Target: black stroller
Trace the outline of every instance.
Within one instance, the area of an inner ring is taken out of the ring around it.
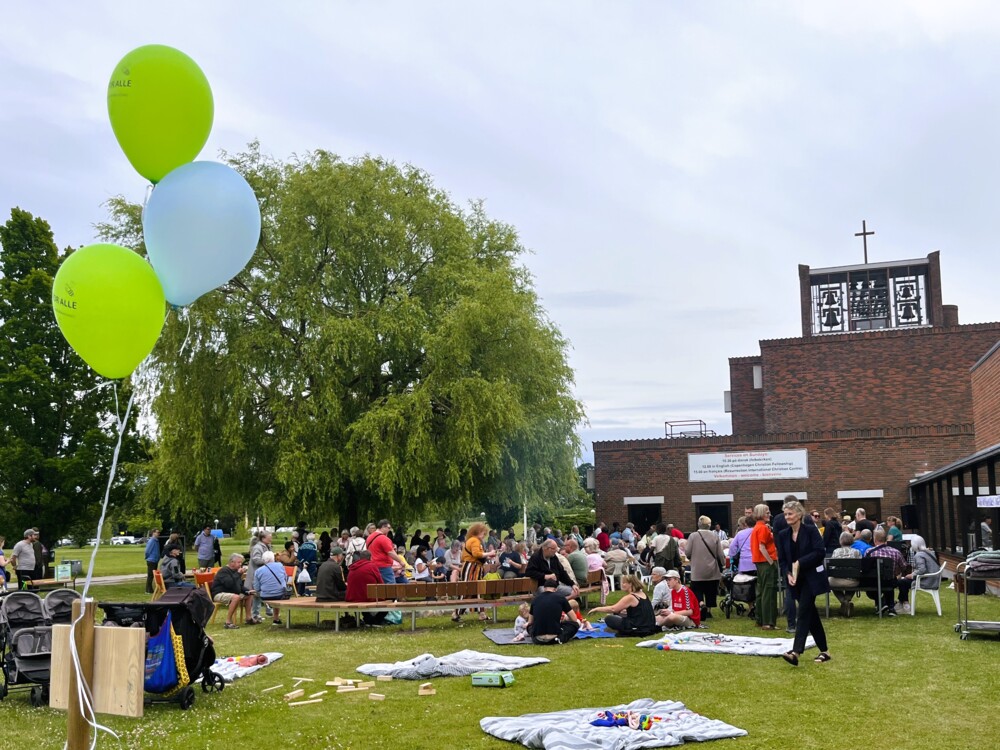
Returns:
[[[48,704],[52,637],[51,626],[45,616],[42,600],[35,593],[23,591],[9,593],[0,604],[0,660],[2,664],[3,682],[0,686],[0,700],[4,699],[12,689],[29,688],[31,704],[36,707]]]
[[[191,686],[200,678],[203,692],[222,691],[225,685],[224,679],[210,669],[216,658],[213,642],[204,629],[214,611],[214,605],[202,589],[179,588],[169,590],[156,601],[147,603],[98,603],[105,614],[104,624],[112,623],[122,627],[143,626],[150,637],[158,634],[169,613],[173,630],[183,643],[183,653],[175,653],[179,673],[186,673],[187,682],[182,681],[166,692],[147,692],[145,704],[177,702],[184,711],[194,705],[195,691]]]
[[[745,574],[734,574],[731,570],[727,570],[722,578],[726,593],[720,604],[721,608],[729,620],[734,610],[740,617],[746,613],[752,619],[755,615],[755,587],[756,577]]]

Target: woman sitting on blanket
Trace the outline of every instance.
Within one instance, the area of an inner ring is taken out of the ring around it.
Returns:
[[[651,603],[644,590],[641,580],[636,575],[626,575],[621,577],[621,587],[625,594],[620,600],[613,605],[592,608],[588,613],[608,613],[604,619],[605,627],[621,636],[648,636],[658,631]]]

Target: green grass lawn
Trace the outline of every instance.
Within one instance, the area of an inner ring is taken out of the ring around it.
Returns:
[[[807,659],[797,670],[776,658],[666,652],[635,648],[633,640],[583,641],[560,647],[496,647],[482,636],[477,622],[456,626],[444,617],[419,619],[416,634],[403,627],[335,633],[326,627],[317,630],[310,614],[296,613],[293,630],[263,625],[225,632],[219,621],[208,629],[221,656],[280,650],[286,658],[207,697],[199,691],[194,708],[185,712],[174,705],[150,706],[140,721],[104,716],[105,723],[120,733],[125,748],[232,748],[264,743],[313,748],[405,748],[418,743],[444,748],[501,748],[514,746],[491,738],[478,729],[481,716],[515,715],[577,707],[606,707],[644,697],[679,700],[693,710],[747,729],[749,736],[718,745],[741,749],[874,747],[883,750],[918,747],[959,748],[985,747],[1000,680],[996,668],[998,634],[974,635],[962,642],[954,631],[956,608],[954,591],[943,591],[944,617],[936,617],[929,597],[920,597],[920,614],[879,621],[868,599],[862,599],[854,619],[826,621],[834,661],[820,666]],[[402,660],[427,652],[439,655],[465,648],[549,657],[553,663],[515,672],[516,684],[506,689],[472,688],[467,678],[434,679],[437,696],[417,697],[417,683],[405,681],[378,684],[387,701],[371,702],[364,694],[326,695],[322,704],[290,708],[281,699],[295,677],[313,677],[319,691],[325,679],[359,676],[354,669],[363,662]],[[2,735],[7,747],[62,748],[65,735],[65,715],[46,708],[32,709],[23,690],[0,704]],[[140,582],[94,588],[98,601],[145,600]],[[991,597],[971,597],[972,618],[1000,620],[1000,601]],[[758,634],[746,618],[716,618],[708,622],[713,629],[730,634]],[[106,550],[109,555],[142,554],[126,547]],[[510,626],[516,611],[508,607],[500,617]],[[263,695],[261,690],[280,683],[286,687]],[[111,739],[102,739],[100,746],[119,747]]]

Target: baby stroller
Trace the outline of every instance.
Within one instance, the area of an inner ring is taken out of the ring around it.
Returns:
[[[57,589],[50,592],[43,601],[43,610],[46,618],[51,625],[62,624],[71,624],[72,616],[72,602],[80,598],[80,593],[70,589]]]
[[[0,686],[0,700],[6,697],[11,689],[31,688],[30,700],[33,706],[38,707],[48,703],[51,657],[51,628],[45,617],[42,601],[36,593],[20,591],[8,594],[0,604],[0,660],[2,664],[3,682]]]
[[[224,679],[210,669],[216,658],[213,642],[204,630],[214,610],[214,605],[202,589],[179,588],[169,590],[156,601],[147,603],[98,603],[105,614],[104,624],[110,623],[123,627],[142,626],[148,632],[145,693],[145,704],[177,702],[185,711],[194,704],[195,692],[191,686],[200,678],[203,692],[222,691],[225,685]],[[181,641],[182,649],[173,648],[176,638],[169,637],[171,632]],[[174,669],[168,681],[161,680],[162,675]]]
[[[734,611],[741,616],[746,612],[751,619],[755,616],[755,587],[756,577],[740,573],[734,575],[731,570],[727,570],[723,577],[723,584],[726,590],[725,595],[720,605],[728,620]]]

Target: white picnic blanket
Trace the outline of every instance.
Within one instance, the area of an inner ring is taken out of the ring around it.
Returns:
[[[720,721],[710,719],[688,710],[681,702],[640,699],[627,704],[612,707],[575,709],[548,713],[528,714],[517,717],[487,717],[480,720],[480,727],[487,733],[501,739],[520,743],[529,748],[542,748],[546,750],[632,750],[678,746],[687,741],[703,741],[745,736],[747,731]],[[636,730],[625,727],[598,727],[589,724],[602,710],[625,711],[637,711],[663,718],[647,730]]]
[[[273,652],[265,652],[262,654],[268,658],[267,664],[251,666],[252,667],[240,667],[238,663],[241,657],[218,657],[210,668],[216,674],[220,676],[228,683],[258,671],[271,664],[275,661],[283,657],[283,653]]]
[[[547,663],[549,659],[537,657],[532,658],[508,656],[469,650],[465,650],[439,657],[428,654],[423,654],[409,660],[392,663],[378,663],[364,664],[356,668],[358,672],[371,676],[390,675],[398,679],[422,680],[433,677],[452,676],[466,676],[479,671],[494,671],[511,670]]]
[[[779,656],[791,650],[794,642],[792,638],[771,638],[729,635],[710,633],[700,630],[689,630],[677,632],[666,633],[659,639],[638,642],[637,647],[656,648],[662,645],[664,650],[688,651],[742,655]],[[806,642],[806,649],[817,647],[811,635]]]

